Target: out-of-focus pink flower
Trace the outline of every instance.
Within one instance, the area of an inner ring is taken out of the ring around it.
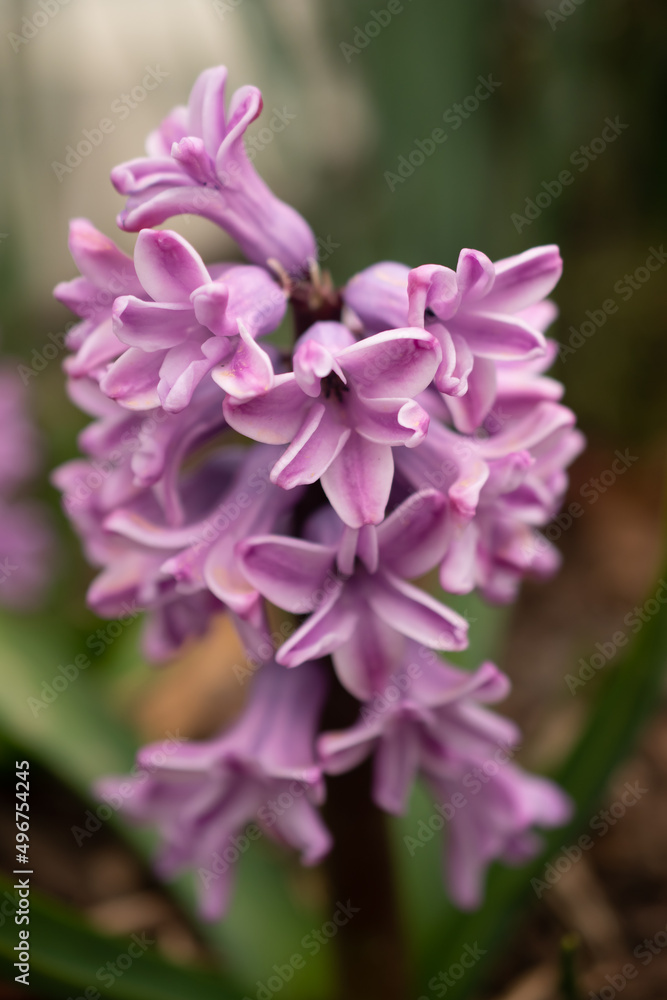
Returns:
[[[172,217],[187,213],[202,216],[218,224],[233,238],[250,261],[263,266],[274,259],[287,271],[298,275],[308,271],[309,262],[317,260],[316,242],[311,230],[299,213],[276,197],[258,175],[250,161],[244,146],[244,133],[262,110],[262,95],[255,86],[242,87],[233,94],[227,112],[225,108],[226,66],[217,66],[202,73],[194,84],[188,106],[174,109],[147,141],[147,156],[129,161],[113,169],[111,179],[117,190],[128,197],[125,208],[118,217],[119,227],[133,231],[157,225]]]
[[[167,877],[184,868],[198,869],[197,886],[202,914],[210,920],[219,919],[228,908],[234,881],[234,865],[224,861],[227,849],[234,847],[233,839],[250,823],[279,843],[299,850],[303,864],[315,864],[329,851],[332,841],[316,807],[324,799],[324,786],[313,743],[326,690],[326,675],[319,665],[307,664],[298,671],[289,672],[271,662],[261,668],[254,682],[250,701],[238,722],[213,740],[180,744],[168,756],[160,745],[144,747],[138,757],[139,776],[103,779],[97,786],[99,797],[121,800],[123,812],[140,823],[158,826],[162,843],[157,865],[161,874]]]

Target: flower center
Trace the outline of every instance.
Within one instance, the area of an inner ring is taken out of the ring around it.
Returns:
[[[332,372],[323,378],[321,384],[324,397],[328,400],[333,395],[336,400],[341,404],[343,400],[343,393],[349,392],[349,386],[345,384],[335,372]]]

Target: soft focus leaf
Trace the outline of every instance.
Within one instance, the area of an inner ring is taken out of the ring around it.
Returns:
[[[110,996],[125,1000],[222,1000],[239,997],[240,991],[218,976],[169,963],[155,954],[154,941],[147,935],[134,935],[134,940],[104,937],[92,930],[65,908],[32,892],[30,902],[29,942],[31,996],[36,988],[40,995],[62,1000],[73,995],[99,996],[102,989]],[[18,974],[14,967],[19,929],[6,911],[11,907],[5,905],[0,926],[0,968],[9,981]],[[11,882],[0,877],[0,886],[5,904],[13,894]],[[88,988],[98,993],[85,993]]]
[[[565,763],[554,777],[575,800],[576,814],[570,825],[550,832],[544,837],[545,851],[529,866],[514,870],[497,866],[491,871],[484,905],[475,913],[463,914],[450,905],[441,906],[440,917],[433,920],[430,940],[420,960],[419,988],[426,994],[428,980],[458,961],[466,945],[478,944],[487,953],[450,991],[455,998],[464,998],[472,995],[496,951],[512,928],[514,919],[531,892],[530,879],[541,871],[545,862],[560,844],[569,842],[591,815],[614,769],[627,755],[642,725],[655,705],[667,662],[667,615],[662,611],[649,621],[599,697],[587,729]],[[428,854],[433,865],[438,836],[420,854]]]

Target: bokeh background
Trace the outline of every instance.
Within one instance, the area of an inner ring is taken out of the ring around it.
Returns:
[[[325,872],[306,872],[260,845],[240,863],[240,885],[228,923],[204,933],[190,918],[188,885],[166,892],[149,874],[147,841],[110,820],[78,845],[72,832],[93,805],[88,788],[94,776],[129,765],[136,743],[178,730],[201,736],[238,705],[239,687],[219,659],[236,662],[234,639],[224,626],[158,674],[141,661],[137,625],[128,626],[46,710],[35,715],[28,704],[101,626],[84,605],[90,574],[48,479],[51,468],[75,455],[83,418],[66,398],[58,341],[72,319],[50,296],[53,285],[76,274],[66,246],[68,218],[83,215],[130,250],[134,238],[115,232],[114,218],[123,203],[107,179],[112,166],[141,153],[145,136],[175,104],[184,102],[196,75],[208,65],[227,63],[233,87],[255,82],[265,94],[255,165],[281,198],[294,204],[312,224],[337,284],[375,259],[454,264],[461,246],[475,247],[495,259],[544,243],[559,242],[566,266],[555,296],[561,315],[552,333],[562,347],[554,369],[590,443],[574,467],[567,504],[578,503],[584,514],[558,523],[550,534],[565,554],[562,572],[549,585],[527,585],[513,610],[485,609],[474,596],[459,605],[473,619],[470,664],[491,655],[515,682],[506,710],[525,727],[524,763],[565,776],[579,796],[578,825],[549,843],[556,857],[622,796],[625,783],[641,782],[641,799],[604,831],[593,827],[594,847],[538,896],[530,877],[544,877],[546,857],[533,872],[494,875],[484,912],[464,919],[441,897],[437,838],[412,858],[401,840],[430,809],[417,793],[410,817],[393,829],[406,939],[420,971],[411,995],[444,996],[427,983],[470,943],[482,940],[487,954],[447,995],[538,1000],[622,987],[627,998],[663,998],[667,992],[667,948],[655,943],[667,927],[667,710],[659,624],[649,612],[633,646],[614,651],[584,686],[566,683],[619,629],[633,636],[625,618],[656,592],[663,565],[663,486],[667,429],[666,189],[667,7],[661,0],[404,0],[387,19],[385,0],[187,0],[5,0],[1,7],[0,315],[3,364],[23,379],[41,435],[41,468],[25,491],[46,507],[55,539],[45,563],[50,582],[39,609],[4,612],[1,621],[0,767],[10,783],[17,753],[33,764],[32,831],[36,887],[49,899],[36,919],[44,943],[35,990],[0,985],[0,996],[71,996],[59,959],[81,932],[79,952],[118,954],[98,936],[148,932],[158,941],[154,952],[185,968],[224,968],[240,983],[263,981],[332,910]],[[284,988],[283,996],[336,997],[334,941]],[[170,221],[209,259],[234,256],[234,246],[203,220]],[[105,117],[115,126],[80,162],[65,157]],[[128,976],[101,990],[103,996],[186,996],[187,989],[172,977],[173,993],[132,993]],[[12,871],[13,822],[8,810],[1,822],[3,869]],[[125,101],[150,69],[161,79],[156,88]],[[277,108],[286,124],[280,132],[260,132]],[[645,940],[655,942],[647,963],[634,951]],[[622,473],[611,472],[617,451],[628,457]],[[146,958],[146,984],[163,980]],[[489,81],[484,100],[472,99],[481,80]],[[427,144],[438,127],[447,140]]]

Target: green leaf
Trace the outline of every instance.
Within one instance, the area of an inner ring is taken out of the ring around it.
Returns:
[[[420,960],[419,990],[429,996],[428,981],[440,971],[446,971],[454,962],[458,962],[466,946],[477,943],[487,954],[450,989],[450,995],[458,1000],[471,996],[497,950],[512,929],[515,920],[531,891],[530,879],[540,872],[547,860],[560,845],[577,834],[594,809],[614,768],[627,756],[644,722],[656,704],[667,661],[667,613],[661,610],[645,626],[599,696],[587,728],[570,756],[554,777],[575,800],[576,814],[568,827],[551,831],[544,836],[545,850],[531,865],[517,870],[495,866],[489,876],[485,903],[479,911],[465,915],[449,904],[442,905],[429,943]],[[435,839],[422,850],[435,863]]]
[[[83,996],[88,1000],[99,1000],[106,996],[127,1000],[230,1000],[238,1000],[243,992],[219,976],[167,962],[155,953],[154,941],[144,934],[125,939],[102,936],[83,923],[72,911],[34,892],[30,896],[29,924],[16,925],[13,919],[12,883],[0,876],[0,890],[3,895],[2,918],[0,922],[0,969],[7,980],[13,980],[20,971],[14,968],[20,928],[29,930],[30,982],[31,992],[61,1000]]]
[[[85,798],[90,800],[92,783],[102,775],[127,772],[135,757],[136,741],[130,731],[104,709],[109,700],[105,687],[105,677],[93,672],[92,666],[81,671],[50,704],[40,707],[45,682],[52,688],[54,679],[65,676],[58,667],[72,663],[75,653],[64,653],[65,643],[56,630],[28,629],[19,622],[0,616],[0,643],[5,681],[0,699],[0,732]],[[301,948],[300,942],[313,928],[318,928],[329,917],[318,901],[305,904],[289,883],[287,854],[278,856],[260,844],[254,844],[237,864],[238,884],[232,905],[224,921],[202,925],[198,919],[195,900],[195,875],[186,874],[166,887],[234,975],[243,980],[265,979],[272,975],[274,963],[283,963]],[[326,984],[331,981],[331,956],[324,948],[321,954],[308,957],[306,968],[300,970],[290,988],[294,997],[326,996]],[[125,823],[121,815],[114,814],[109,822],[149,864],[155,842],[153,834]]]

